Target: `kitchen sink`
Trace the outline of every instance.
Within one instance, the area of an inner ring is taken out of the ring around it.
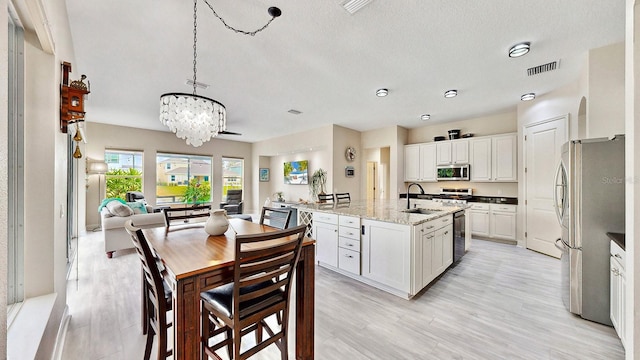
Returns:
[[[410,213],[423,214],[425,215],[436,214],[439,212],[443,211],[444,210],[436,209],[414,208],[411,208],[413,209],[406,209],[401,211],[403,212]]]

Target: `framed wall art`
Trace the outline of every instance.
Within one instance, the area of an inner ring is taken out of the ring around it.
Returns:
[[[262,182],[268,182],[270,177],[270,173],[269,168],[259,168],[259,181]]]

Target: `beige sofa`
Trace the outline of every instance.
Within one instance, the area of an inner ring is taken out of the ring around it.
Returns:
[[[124,227],[124,223],[130,219],[136,227],[146,228],[153,227],[165,226],[165,220],[163,212],[153,213],[151,207],[147,206],[149,213],[134,214],[130,216],[113,216],[106,207],[102,209],[100,213],[101,217],[102,231],[106,254],[108,258],[112,257],[114,252],[119,250],[132,248],[134,247],[131,239]]]

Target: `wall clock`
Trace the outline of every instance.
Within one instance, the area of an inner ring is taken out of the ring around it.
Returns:
[[[356,157],[356,152],[355,148],[351,147],[347,147],[345,154],[346,159],[349,161],[353,161]]]

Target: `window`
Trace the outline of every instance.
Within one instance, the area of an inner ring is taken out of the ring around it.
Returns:
[[[14,20],[14,15],[10,9],[8,20],[8,149],[8,187],[7,191],[8,203],[8,217],[7,221],[8,229],[7,260],[7,305],[11,305],[22,301],[24,297],[24,186],[24,100],[23,96],[24,90],[24,53],[23,49],[24,39],[24,31]]]
[[[135,151],[105,150],[105,161],[108,166],[108,170],[105,176],[106,184],[106,198],[118,198],[125,200],[126,191],[137,191],[142,192],[143,174],[143,167],[142,163],[143,153]]]
[[[226,201],[227,190],[232,189],[243,189],[243,173],[244,159],[224,158],[222,160],[222,199]]]
[[[189,155],[158,153],[156,161],[157,165],[156,204],[185,203],[202,203],[211,202],[211,185],[209,180],[212,174],[212,157]]]

